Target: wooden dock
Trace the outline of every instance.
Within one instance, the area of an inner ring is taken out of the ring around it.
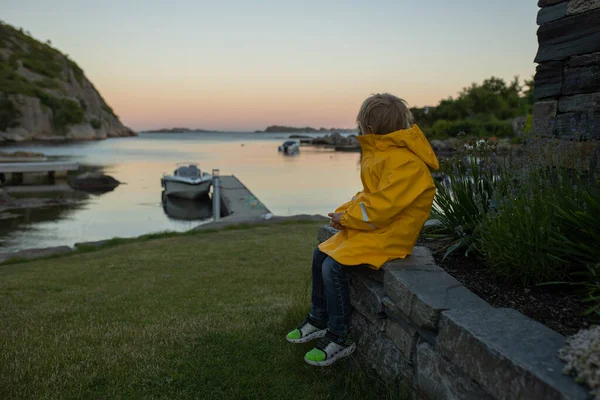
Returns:
[[[0,173],[46,173],[51,172],[74,171],[79,170],[79,164],[75,162],[11,162],[9,163],[0,163]]]
[[[18,184],[23,182],[23,174],[47,174],[50,182],[54,182],[56,172],[66,172],[79,170],[80,165],[76,162],[62,162],[18,162],[0,163],[0,184],[4,184],[6,181],[6,175],[11,173],[12,183]]]
[[[223,214],[228,216],[225,218],[245,219],[260,218],[271,211],[265,206],[236,176],[220,176],[221,204]]]

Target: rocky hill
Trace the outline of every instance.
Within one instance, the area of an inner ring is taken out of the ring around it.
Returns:
[[[28,34],[9,25],[0,23],[0,144],[4,143],[35,140],[93,140],[136,135],[136,133],[122,124],[117,116],[88,79],[80,67],[66,56],[52,47],[50,43],[41,43]]]

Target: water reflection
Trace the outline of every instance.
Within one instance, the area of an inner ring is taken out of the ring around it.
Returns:
[[[175,220],[184,220],[188,221],[193,220],[200,220],[212,218],[212,200],[208,195],[195,200],[184,199],[170,196],[168,196],[162,191],[162,202],[163,210],[168,217]]]

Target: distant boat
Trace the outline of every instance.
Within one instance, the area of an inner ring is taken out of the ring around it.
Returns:
[[[290,155],[299,153],[300,148],[298,142],[294,140],[289,140],[287,141],[286,141],[278,148],[279,152]]]
[[[175,170],[173,175],[164,175],[161,179],[161,185],[164,189],[165,195],[189,199],[196,199],[208,195],[213,179],[212,175],[201,171],[196,164],[181,165]]]

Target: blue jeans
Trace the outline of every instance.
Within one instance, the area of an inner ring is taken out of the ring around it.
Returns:
[[[311,317],[319,321],[327,322],[327,329],[338,336],[345,336],[349,333],[351,320],[351,313],[352,311],[350,301],[349,278],[344,266],[316,248],[313,254],[312,273],[312,307],[310,313]]]

